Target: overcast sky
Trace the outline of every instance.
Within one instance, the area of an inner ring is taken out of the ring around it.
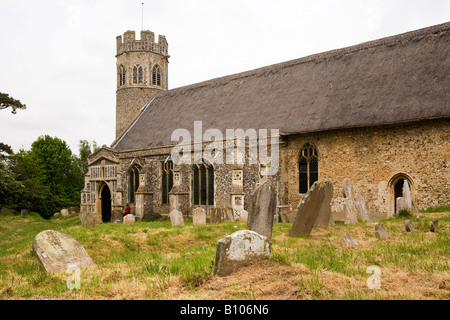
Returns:
[[[11,145],[15,153],[21,148],[28,150],[38,137],[45,134],[65,140],[73,152],[78,154],[78,142],[82,139],[108,145],[115,139],[116,36],[121,35],[127,30],[136,30],[137,39],[142,28],[142,2],[144,2],[143,28],[166,36],[169,44],[169,88],[173,88],[335,49],[450,21],[450,0],[389,0],[385,1],[343,0],[276,1],[252,0],[245,1],[225,0],[163,0],[159,1],[125,0],[0,0],[0,92],[7,93],[27,105],[27,110],[18,110],[14,116],[9,109],[0,110],[0,142]]]

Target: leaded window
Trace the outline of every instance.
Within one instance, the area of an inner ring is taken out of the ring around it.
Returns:
[[[155,85],[160,86],[161,84],[161,73],[160,69],[158,65],[155,65],[152,70],[152,85]]]
[[[161,183],[162,197],[162,204],[165,205],[169,204],[169,193],[171,190],[173,186],[173,162],[171,161],[166,161],[162,163],[161,179],[162,179]]]
[[[306,193],[313,184],[314,182],[318,180],[318,156],[316,148],[312,144],[309,143],[305,144],[300,153],[299,162],[299,193]]]
[[[125,79],[126,79],[126,75],[124,66],[122,65],[120,65],[119,70],[119,86],[122,86],[126,84]]]
[[[194,205],[201,205],[214,206],[214,170],[213,166],[205,163],[200,164],[194,164],[193,167],[192,192],[193,202]]]
[[[139,187],[139,172],[137,167],[133,167],[129,172],[128,181],[128,202],[131,203],[135,203],[135,195]]]

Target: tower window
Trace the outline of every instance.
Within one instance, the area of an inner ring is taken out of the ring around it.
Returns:
[[[213,166],[203,163],[198,165],[194,164],[193,169],[193,177],[192,182],[193,186],[192,190],[193,194],[193,205],[205,205],[214,206],[214,170]]]
[[[302,149],[300,153],[299,164],[299,193],[306,193],[313,184],[314,182],[318,180],[318,160],[317,151],[315,147],[311,144],[307,143]]]
[[[166,205],[169,204],[169,193],[171,190],[173,186],[173,162],[171,161],[167,161],[162,163],[162,173],[161,177],[162,181],[161,187],[162,193],[162,204]]]
[[[126,84],[125,79],[126,79],[126,75],[124,66],[122,65],[120,65],[119,70],[119,86],[122,86]]]
[[[133,68],[133,82],[134,84],[143,83],[143,67],[138,65]]]
[[[158,65],[155,65],[152,70],[152,85],[162,86],[161,85],[161,73],[160,69]]]

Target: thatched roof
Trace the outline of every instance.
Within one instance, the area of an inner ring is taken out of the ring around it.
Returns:
[[[225,135],[225,129],[279,129],[282,135],[317,132],[338,129],[376,126],[450,117],[450,22],[354,46],[310,56],[162,92],[151,101],[125,134],[112,145],[119,150],[142,148],[153,146],[175,144],[169,140],[174,129],[183,128],[193,132],[194,121],[203,121],[203,130],[210,128],[220,129]]]

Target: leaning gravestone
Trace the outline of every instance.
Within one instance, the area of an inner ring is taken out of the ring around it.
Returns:
[[[388,240],[389,238],[388,232],[387,231],[381,223],[375,223],[375,236],[379,239],[384,240]]]
[[[272,235],[272,231],[274,216],[276,212],[276,192],[273,186],[272,186],[267,182],[256,188],[251,197],[248,213],[247,225],[247,229],[254,231],[259,234],[267,237],[270,239]]]
[[[69,214],[69,213],[68,209],[63,209],[60,211],[62,216],[68,216]]]
[[[53,230],[45,230],[36,235],[32,245],[33,251],[40,264],[46,272],[55,272],[66,271],[69,265],[75,265],[79,268],[87,267],[95,265],[81,244],[70,236]]]
[[[365,205],[365,201],[364,197],[360,194],[359,193],[355,195],[354,201],[356,209],[357,215],[358,220],[363,221],[369,221],[369,219]]]
[[[353,248],[358,248],[359,245],[355,238],[351,236],[351,235],[347,233],[347,234],[342,235],[341,239],[342,243],[348,246],[355,247]]]
[[[312,186],[305,196],[302,200],[298,208],[297,214],[294,219],[292,226],[289,232],[289,236],[295,236],[309,235],[323,206],[329,206],[330,204],[324,202],[325,198],[328,198],[327,193],[332,191],[331,181],[327,181],[321,182],[316,181]]]
[[[195,225],[205,225],[206,223],[206,216],[205,209],[201,207],[197,207],[192,211],[193,223]]]
[[[271,243],[267,237],[250,230],[241,230],[229,235],[227,235],[218,240],[215,259],[215,267],[214,274],[221,276],[225,276],[230,274],[241,267],[252,263],[261,259],[270,257],[271,247]]]
[[[330,226],[334,226],[334,221],[333,217],[331,213],[331,202],[333,195],[333,189],[334,191],[333,185],[331,181],[326,181],[325,180],[324,185],[325,191],[324,189],[325,195],[322,204],[322,205],[318,213],[314,226],[325,228],[329,227]]]
[[[438,228],[438,220],[433,220],[430,227],[430,231],[433,232],[437,232]]]
[[[405,223],[405,227],[407,234],[407,235],[411,235],[414,234],[414,228],[413,224],[411,220],[406,220]]]
[[[179,210],[172,210],[170,213],[170,219],[172,226],[184,226],[184,222],[183,215]]]

